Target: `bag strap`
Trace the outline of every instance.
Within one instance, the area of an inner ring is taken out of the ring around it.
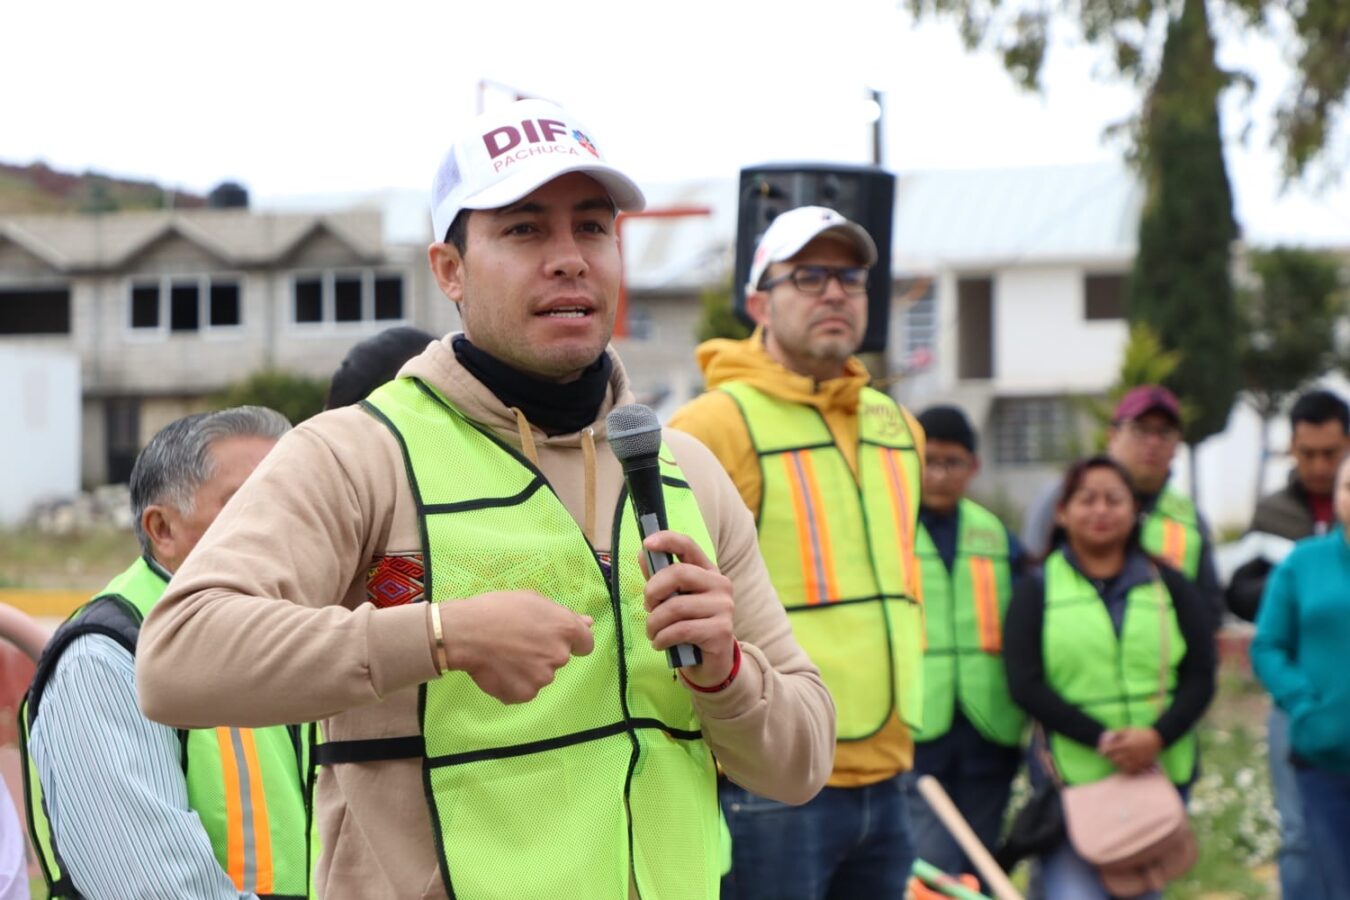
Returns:
[[[1038,759],[1048,778],[1053,782],[1057,789],[1062,790],[1065,785],[1049,750],[1049,742],[1048,735],[1041,722],[1037,721],[1034,726],[1035,733],[1031,742]]]
[[[1171,608],[1170,594],[1166,591],[1159,569],[1151,563],[1154,589],[1158,610],[1160,642],[1159,679],[1157,700],[1158,714],[1162,715],[1166,708],[1166,690],[1167,676],[1170,665],[1170,632],[1167,613]]]

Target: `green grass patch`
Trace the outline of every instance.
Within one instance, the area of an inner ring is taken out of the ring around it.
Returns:
[[[95,591],[103,587],[110,578],[127,567],[139,554],[139,547],[132,532],[109,528],[100,528],[77,534],[59,536],[42,534],[32,528],[0,530],[0,584],[10,587],[71,589]]]
[[[1278,826],[1270,787],[1264,718],[1244,723],[1226,723],[1222,721],[1230,706],[1245,699],[1247,689],[1223,678],[1213,717],[1200,731],[1201,775],[1193,789],[1189,808],[1200,849],[1199,862],[1186,878],[1170,887],[1166,897],[1181,900],[1227,897],[1257,898],[1278,896],[1271,867],[1279,846]]]

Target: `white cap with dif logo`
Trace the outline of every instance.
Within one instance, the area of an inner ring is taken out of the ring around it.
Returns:
[[[834,210],[818,206],[804,206],[782,213],[773,220],[759,242],[752,259],[746,289],[748,294],[757,291],[764,273],[772,263],[789,260],[816,237],[828,233],[837,235],[853,245],[858,250],[864,266],[870,267],[877,262],[878,256],[876,245],[866,230]]]
[[[456,215],[463,209],[493,209],[512,204],[551,180],[572,172],[583,172],[605,187],[619,210],[635,211],[643,209],[646,200],[634,181],[605,161],[590,132],[576,118],[554,104],[542,100],[526,99],[481,114],[466,126],[441,163],[433,181],[431,203],[434,239],[443,240]]]

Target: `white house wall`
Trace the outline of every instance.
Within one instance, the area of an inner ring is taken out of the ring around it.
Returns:
[[[0,472],[4,473],[4,489],[0,491],[0,525],[13,525],[25,519],[35,503],[67,497],[78,489],[80,472],[80,380],[78,359],[71,353],[13,348],[0,355],[0,416],[9,431],[7,439],[0,442]]]
[[[1063,266],[1004,270],[995,275],[993,304],[995,381],[1000,394],[1023,394],[1102,391],[1117,377],[1128,328],[1122,320],[1087,321],[1084,316],[1083,269]]]

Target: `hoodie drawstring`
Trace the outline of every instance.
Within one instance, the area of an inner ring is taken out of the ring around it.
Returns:
[[[514,414],[520,439],[522,451],[528,460],[537,468],[540,466],[530,424],[523,411],[516,407],[510,407],[510,411]]]
[[[594,434],[592,427],[588,426],[581,431],[581,443],[584,467],[584,513],[583,530],[586,538],[594,548],[596,544],[596,512],[597,508],[596,493],[597,473]],[[510,411],[514,414],[521,443],[522,452],[535,467],[539,468],[539,461],[530,423],[522,410],[516,407],[510,407]]]
[[[596,547],[596,483],[597,479],[596,466],[596,452],[592,427],[588,426],[581,432],[584,467],[584,532],[592,547]]]

